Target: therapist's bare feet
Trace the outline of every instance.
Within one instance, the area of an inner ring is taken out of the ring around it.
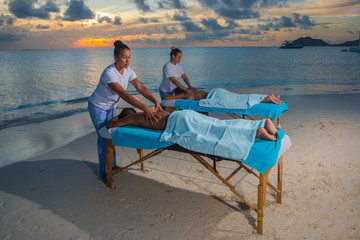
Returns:
[[[265,128],[264,127],[260,127],[257,131],[256,134],[256,138],[261,138],[259,139],[265,140],[276,141],[276,136],[274,135],[269,134]]]
[[[278,130],[275,126],[275,125],[272,121],[272,120],[268,118],[269,119],[266,119],[264,127],[268,133],[272,135],[276,135],[276,134]]]

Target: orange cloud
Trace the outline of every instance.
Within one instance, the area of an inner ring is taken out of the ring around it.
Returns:
[[[74,48],[95,48],[108,47],[112,47],[112,45],[114,41],[114,39],[105,39],[107,38],[99,39],[90,38],[86,39],[81,39],[76,42],[73,43]]]

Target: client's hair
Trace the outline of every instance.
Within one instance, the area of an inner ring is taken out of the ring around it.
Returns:
[[[176,95],[181,93],[185,91],[180,88],[178,86],[175,90],[175,93]]]
[[[128,115],[136,113],[136,110],[132,108],[124,108],[121,112],[118,117],[118,121],[119,120],[123,118]]]

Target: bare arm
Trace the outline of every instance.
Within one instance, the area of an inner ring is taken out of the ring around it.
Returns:
[[[142,95],[147,99],[155,104],[155,111],[159,110],[163,110],[162,109],[159,102],[157,100],[143,84],[136,78],[131,81],[131,82],[138,92]]]
[[[174,84],[179,88],[186,92],[187,92],[188,89],[182,85],[179,81],[176,80],[175,77],[169,77],[169,78],[173,84]]]
[[[139,101],[134,97],[123,89],[119,83],[108,83],[108,86],[117,93],[120,97],[133,106],[138,108],[145,112],[147,117],[150,122],[151,123],[156,122],[158,118],[154,113],[154,110],[152,109],[148,106],[144,104]],[[131,81],[133,81],[137,80],[137,78],[135,79]]]
[[[182,75],[182,78],[189,88],[189,89],[194,90],[198,90],[196,88],[192,87],[192,86],[186,74],[184,72]]]
[[[144,109],[149,108],[148,106],[140,102],[134,97],[123,89],[119,83],[108,83],[107,85],[114,91],[124,100],[128,103],[135,107],[140,109],[144,111]]]

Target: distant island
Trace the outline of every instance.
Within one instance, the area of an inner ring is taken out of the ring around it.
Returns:
[[[358,40],[350,41],[345,42],[340,44],[330,44],[326,42],[321,39],[314,39],[310,37],[301,37],[291,42],[297,45],[310,46],[353,46],[358,45]]]

